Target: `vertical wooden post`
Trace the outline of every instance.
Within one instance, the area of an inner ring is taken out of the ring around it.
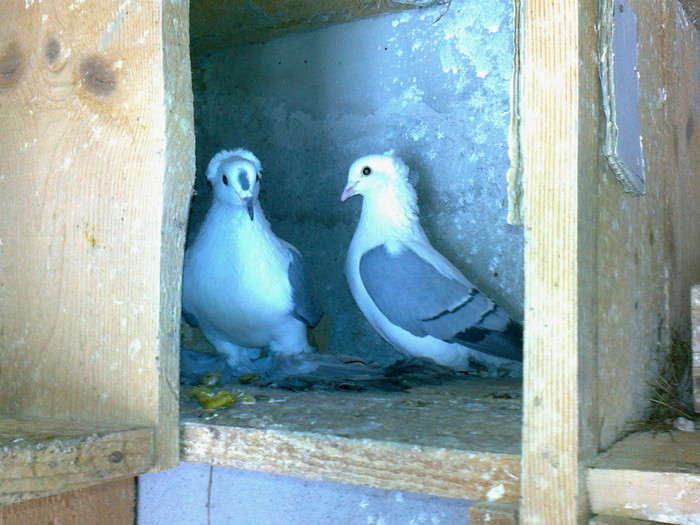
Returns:
[[[595,281],[591,281],[596,259],[596,181],[600,166],[598,123],[599,114],[597,66],[595,62],[597,2],[590,0],[554,2],[546,0],[528,0],[525,4],[525,34],[522,129],[524,168],[526,297],[525,306],[526,342],[525,351],[522,508],[521,523],[558,525],[586,521],[588,514],[582,466],[597,451],[595,349]]]
[[[98,423],[145,425],[155,428],[155,468],[173,466],[178,460],[178,382],[177,373],[181,266],[188,204],[194,173],[194,140],[188,40],[188,1],[182,0],[140,2],[125,0],[78,2],[65,0],[3,2],[0,33],[0,206],[0,410],[9,415],[83,420]]]

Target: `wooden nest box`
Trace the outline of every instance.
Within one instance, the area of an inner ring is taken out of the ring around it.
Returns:
[[[305,427],[268,430],[191,418],[180,409],[178,367],[182,262],[189,203],[196,169],[190,52],[203,53],[236,36],[223,21],[235,16],[260,38],[406,8],[403,2],[320,2],[255,2],[273,21],[255,17],[236,2],[134,1],[14,0],[2,3],[0,29],[0,458],[0,502],[9,503],[173,467],[180,459],[486,501],[471,512],[475,524],[497,511],[506,522],[563,524],[631,518],[682,523],[700,521],[700,440],[698,434],[634,435],[618,442],[628,422],[639,417],[648,403],[648,389],[674,331],[690,337],[690,286],[700,281],[700,44],[696,0],[627,1],[636,18],[638,137],[643,145],[644,186],[630,192],[611,168],[601,66],[599,34],[605,30],[604,1],[516,1],[517,33],[513,141],[515,165],[510,179],[514,220],[522,220],[525,238],[525,370],[521,411],[468,450],[428,441],[393,441],[390,435],[368,439]],[[433,428],[447,421],[467,434],[472,413],[435,410]]]

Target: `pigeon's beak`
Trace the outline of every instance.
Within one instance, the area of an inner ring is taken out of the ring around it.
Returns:
[[[342,193],[341,198],[341,202],[344,202],[351,197],[355,195],[355,187],[357,184],[355,181],[355,183],[347,185]]]
[[[252,222],[254,219],[254,205],[253,198],[251,197],[244,197],[246,198],[242,198],[242,200],[247,210],[249,216]]]

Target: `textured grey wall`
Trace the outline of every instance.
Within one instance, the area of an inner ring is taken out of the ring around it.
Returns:
[[[137,525],[204,525],[315,525],[319,524],[352,525],[468,525],[468,509],[474,503],[469,501],[294,478],[264,473],[190,463],[181,463],[178,467],[155,474],[146,474],[139,477],[137,505]]]
[[[512,3],[508,0],[481,3],[453,0],[446,14],[438,20],[445,7],[417,10],[344,24],[276,39],[262,44],[234,47],[193,57],[198,167],[197,196],[192,203],[191,230],[195,231],[209,204],[210,192],[203,173],[211,156],[221,148],[248,147],[263,162],[262,206],[276,234],[297,246],[311,265],[331,318],[331,350],[386,362],[399,356],[378,337],[361,315],[348,291],[343,272],[345,254],[360,213],[360,197],[339,203],[350,163],[358,156],[395,149],[416,175],[422,223],[431,241],[480,288],[490,294],[516,318],[522,319],[523,284],[522,229],[506,225],[507,138],[509,117],[509,85],[512,68]]]

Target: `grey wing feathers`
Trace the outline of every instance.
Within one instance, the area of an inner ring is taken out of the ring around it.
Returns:
[[[419,337],[432,336],[449,342],[461,344],[489,354],[516,360],[522,360],[521,342],[518,336],[518,326],[497,305],[475,288],[441,274],[436,268],[408,247],[396,254],[389,253],[383,244],[364,253],[360,260],[360,276],[369,295],[381,312],[393,323]]]
[[[293,309],[292,314],[298,319],[310,327],[314,327],[319,321],[323,313],[318,293],[315,284],[311,278],[306,264],[302,257],[294,248],[290,248],[291,260],[288,267],[288,276],[292,290]]]
[[[181,314],[186,323],[195,328],[199,328],[199,324],[195,316],[186,310],[183,305],[181,312]]]

